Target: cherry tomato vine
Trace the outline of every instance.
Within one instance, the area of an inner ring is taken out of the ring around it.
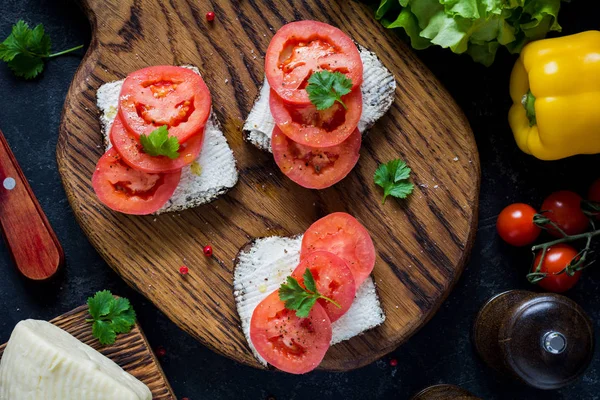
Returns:
[[[513,246],[524,246],[533,244],[543,229],[556,239],[532,246],[534,261],[527,278],[530,283],[538,284],[548,291],[562,292],[571,288],[578,281],[582,270],[594,263],[589,261],[593,239],[600,235],[600,178],[591,187],[586,200],[572,191],[562,191],[553,193],[545,199],[542,205],[542,211],[538,212],[528,204],[516,203],[507,207],[499,214],[497,222],[497,230],[502,239]],[[579,241],[584,242],[584,247],[579,251],[569,244]]]

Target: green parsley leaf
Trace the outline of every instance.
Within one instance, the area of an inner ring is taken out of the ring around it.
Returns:
[[[116,335],[120,333],[128,333],[134,325],[136,320],[136,315],[128,299],[122,298],[115,298],[110,291],[106,290],[96,293],[94,297],[88,298],[89,313],[93,318],[85,320],[92,323],[92,333],[99,341],[102,345],[109,345],[114,343],[116,339]]]
[[[314,305],[319,299],[323,299],[335,305],[336,307],[341,308],[339,304],[333,300],[323,295],[318,292],[314,278],[311,271],[307,268],[303,275],[303,282],[306,288],[302,287],[298,281],[291,276],[288,276],[286,282],[281,285],[279,289],[279,299],[284,302],[287,309],[296,311],[296,316],[300,318],[305,318],[309,316],[310,312]]]
[[[382,204],[385,204],[386,198],[391,195],[393,197],[404,199],[413,192],[414,186],[409,180],[410,178],[411,169],[407,166],[405,162],[399,159],[395,159],[385,164],[379,166],[374,175],[374,182],[384,189],[384,194]]]
[[[9,67],[16,76],[31,79],[36,77],[43,71],[45,58],[49,58],[65,54],[83,47],[83,45],[54,54],[50,54],[51,48],[51,40],[49,36],[45,34],[44,28],[42,24],[37,25],[34,29],[30,29],[28,24],[20,19],[12,28],[11,34],[0,45],[0,60],[7,62]]]
[[[110,323],[102,320],[98,320],[93,322],[92,328],[92,332],[93,336],[97,338],[102,345],[108,345],[113,344],[116,340],[116,332],[110,327]]]
[[[315,281],[313,276],[312,273],[308,267],[304,272],[303,277],[304,283],[306,287],[307,290],[311,292],[315,293],[319,292],[317,290]]]
[[[332,72],[325,70],[313,73],[309,79],[306,89],[311,103],[315,105],[318,110],[325,110],[333,106],[337,100],[346,110],[347,108],[341,98],[351,91],[353,84],[351,80],[343,74],[339,72]]]
[[[304,318],[308,317],[312,308],[318,299],[318,297],[309,297],[305,299],[304,299],[298,308],[296,312],[296,316],[300,318]]]
[[[167,126],[161,126],[147,135],[144,134],[140,135],[140,141],[143,147],[143,151],[151,156],[166,156],[173,160],[180,156],[178,152],[180,145],[178,139],[174,136],[169,137]]]
[[[109,314],[111,310],[112,303],[114,302],[114,297],[110,291],[105,290],[103,291],[97,292],[93,298],[88,298],[87,303],[89,308],[89,312],[92,317],[96,320],[100,319],[100,318]]]

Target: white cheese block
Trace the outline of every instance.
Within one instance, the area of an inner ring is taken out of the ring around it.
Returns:
[[[26,320],[18,323],[12,333],[0,363],[0,400],[152,400],[152,395],[147,386],[123,370],[115,363],[89,346],[82,343],[66,332],[46,321]]]
[[[277,236],[257,239],[240,251],[235,262],[234,271],[234,295],[242,329],[252,351],[259,362],[266,366],[266,362],[257,352],[250,339],[250,321],[255,308],[260,302],[279,287],[293,271],[299,263],[302,236],[291,238]],[[379,325],[385,321],[385,315],[380,304],[373,279],[369,277],[358,289],[352,305],[346,314],[332,324],[332,345],[347,340]]]
[[[359,131],[364,135],[389,109],[393,103],[395,97],[396,83],[394,76],[383,64],[374,53],[361,46],[358,46],[363,66],[363,82],[361,88],[363,99],[363,110],[358,126]],[[269,102],[270,87],[266,77],[257,99],[243,127],[245,139],[259,148],[266,151],[272,152],[271,145],[271,138],[275,123],[271,114]]]
[[[230,190],[238,181],[238,173],[234,156],[221,129],[215,114],[212,111],[205,129],[204,144],[200,154],[196,161],[182,169],[181,180],[172,197],[156,214],[175,211],[180,211],[207,203]],[[105,149],[110,149],[109,132],[117,113],[119,96],[123,82],[122,80],[104,84],[97,90],[97,105],[101,112],[100,118]],[[199,74],[198,68],[186,66],[194,71]]]

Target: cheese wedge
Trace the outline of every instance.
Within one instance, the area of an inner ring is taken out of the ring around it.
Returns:
[[[184,210],[208,203],[233,188],[238,181],[238,173],[234,156],[221,129],[215,114],[212,110],[206,125],[204,143],[202,150],[198,158],[190,165],[183,168],[180,182],[171,198],[156,214]],[[104,144],[106,150],[110,149],[109,133],[117,113],[118,103],[123,80],[103,84],[97,91],[97,105],[101,112],[100,119]],[[190,69],[199,74],[197,67],[185,66]]]
[[[0,363],[0,400],[152,400],[152,395],[147,386],[120,368],[117,364],[66,332],[46,321],[26,320],[18,323],[12,333]]]
[[[395,97],[396,83],[394,76],[383,64],[374,53],[359,45],[360,56],[363,63],[363,83],[361,87],[363,98],[363,109],[358,128],[363,135],[387,112],[393,103]],[[263,85],[253,107],[248,116],[243,128],[245,140],[262,150],[272,152],[271,145],[271,138],[275,123],[271,114],[269,105],[270,87],[265,77]]]
[[[266,366],[267,362],[260,356],[251,342],[249,333],[251,317],[257,305],[280,286],[294,270],[299,262],[302,236],[292,237],[276,237],[271,237],[256,239],[240,251],[235,261],[234,270],[234,295],[237,309],[241,322],[242,329],[251,350],[259,362]],[[380,303],[372,277],[368,277],[358,289],[353,303],[348,312],[332,324],[332,345],[347,340],[381,324],[385,321],[385,315]]]

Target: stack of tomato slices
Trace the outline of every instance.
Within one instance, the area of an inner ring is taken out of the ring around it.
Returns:
[[[211,98],[209,90],[200,75],[187,68],[171,66],[154,66],[139,70],[129,75],[124,81],[119,99],[118,113],[110,132],[110,141],[113,147],[106,152],[99,160],[92,179],[94,189],[99,199],[109,208],[123,213],[139,215],[150,214],[160,209],[172,196],[180,181],[181,169],[195,161],[202,150],[205,126],[211,111]],[[152,140],[152,134],[160,127],[166,127],[170,138],[176,138],[179,145],[178,156],[171,158],[164,155],[149,155],[139,139],[143,135]]]
[[[270,86],[270,109],[276,125],[272,135],[272,148],[275,160],[282,172],[299,185],[313,189],[321,189],[329,187],[340,181],[351,171],[358,161],[361,144],[361,135],[357,128],[362,112],[362,94],[360,89],[363,79],[363,66],[358,49],[351,38],[335,27],[317,21],[298,21],[283,26],[272,39],[266,54],[265,67],[267,79]],[[312,74],[320,71],[339,72],[352,81],[351,91],[334,104],[325,110],[319,110],[311,101],[306,89]]]
[[[250,338],[257,351],[268,363],[281,370],[289,373],[302,374],[315,369],[321,362],[330,345],[332,336],[332,324],[348,311],[356,295],[356,290],[372,272],[375,262],[375,248],[368,232],[353,216],[339,212],[328,215],[311,225],[304,235],[301,248],[300,263],[291,275],[301,286],[305,287],[303,278],[306,268],[310,270],[315,281],[317,291],[324,296],[335,301],[339,306],[320,298],[305,319],[298,317],[295,311],[286,308],[285,303],[279,298],[279,290],[272,293],[257,306],[253,313],[250,326]]]

